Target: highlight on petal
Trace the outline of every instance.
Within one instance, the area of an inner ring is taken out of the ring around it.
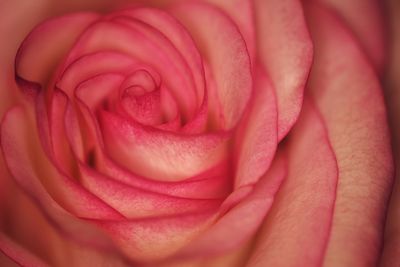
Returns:
[[[315,61],[311,73],[309,86],[323,117],[327,127],[333,149],[336,155],[339,169],[339,179],[331,237],[328,246],[324,266],[373,266],[377,265],[381,249],[386,206],[392,183],[393,171],[389,134],[385,107],[381,88],[374,70],[354,37],[342,22],[330,11],[316,4],[308,4],[306,10],[306,14],[315,46]]]
[[[313,56],[313,51],[312,44],[304,17],[303,12],[302,3],[298,0],[255,0],[256,20],[257,51],[261,62],[266,68],[276,92],[278,108],[278,139],[281,140],[288,132],[296,120],[300,112],[303,99],[303,93],[310,69]]]
[[[309,102],[305,102],[298,121],[292,131],[287,143],[283,149],[288,161],[288,175],[277,195],[271,210],[265,220],[253,253],[247,266],[257,267],[272,266],[301,266],[318,267],[322,264],[330,232],[335,202],[337,178],[337,168],[335,156],[330,145],[327,133],[323,123],[316,110]],[[309,152],[312,147],[312,153]]]
[[[147,129],[133,122],[111,113],[102,111],[99,116],[100,124],[107,153],[121,165],[137,174],[157,180],[176,181],[198,174],[199,170],[206,170],[215,166],[228,157],[228,143],[231,133],[224,133],[206,134],[195,136],[185,136],[174,133],[163,132],[158,130]]]

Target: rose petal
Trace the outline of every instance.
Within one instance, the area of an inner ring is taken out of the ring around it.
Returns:
[[[221,200],[215,199],[195,199],[175,197],[156,193],[149,191],[144,188],[136,188],[109,178],[90,170],[89,168],[82,167],[85,173],[85,179],[83,180],[83,184],[86,188],[127,217],[128,218],[155,217],[169,215],[176,215],[193,212],[201,212],[209,210],[214,210],[221,204]]]
[[[368,1],[358,0],[353,1],[341,0],[324,0],[327,4],[327,6],[330,6],[337,10],[346,23],[350,26],[354,33],[360,41],[362,46],[365,50],[373,64],[379,72],[383,71],[385,60],[385,49],[384,22],[382,2],[377,0]]]
[[[198,105],[195,90],[192,83],[187,78],[185,65],[182,62],[181,56],[174,48],[167,38],[151,27],[137,20],[121,19],[116,20],[104,21],[99,22],[88,28],[80,38],[75,47],[71,50],[65,65],[67,65],[72,62],[82,55],[107,50],[112,50],[127,54],[139,61],[152,66],[158,73],[162,73],[162,80],[173,94],[178,104],[185,119],[189,120],[193,115]]]
[[[217,96],[222,108],[224,119],[224,129],[230,129],[236,125],[245,109],[251,94],[252,84],[251,69],[249,55],[244,40],[233,21],[219,10],[203,3],[188,2],[182,3],[173,6],[172,12],[186,27],[191,33],[195,33],[193,37],[198,45],[204,59],[209,65],[212,74],[216,84]],[[218,118],[218,115],[213,116]]]
[[[310,70],[313,54],[312,45],[304,18],[302,5],[300,1],[276,0],[264,1],[266,0],[255,0],[257,35],[257,47],[261,61],[266,68],[276,92],[278,108],[278,139],[281,140],[288,132],[296,120],[300,112],[303,98],[303,91]]]
[[[50,79],[52,73],[54,73],[54,67],[59,63],[76,40],[81,32],[89,25],[98,19],[99,15],[94,13],[74,13],[76,14],[67,15],[51,19],[44,22],[35,28],[24,41],[19,50],[16,59],[16,69],[17,75],[25,79],[41,83],[42,85]]]
[[[330,145],[326,130],[321,119],[313,107],[306,102],[298,121],[289,138],[289,142],[285,148],[285,154],[288,158],[288,176],[278,193],[272,208],[265,221],[263,229],[259,235],[259,240],[247,266],[321,266],[329,236],[335,200],[337,177],[337,167],[335,157]],[[309,152],[312,147],[312,153]]]
[[[310,87],[327,126],[331,142],[337,158],[339,170],[339,180],[333,227],[325,261],[325,266],[361,266],[376,265],[381,249],[383,223],[385,216],[385,209],[392,182],[392,161],[385,107],[379,82],[372,67],[363,53],[353,36],[333,13],[317,5],[308,5],[307,10],[307,16],[315,46],[315,62],[311,74]]]
[[[165,217],[146,219],[142,219],[126,221],[111,221],[93,220],[91,221],[106,230],[121,249],[130,259],[138,261],[158,261],[170,256],[186,244],[197,235],[204,231],[215,215],[215,211],[213,212],[189,214],[181,216]]]
[[[151,26],[168,38],[168,39],[175,48],[177,52],[181,53],[183,59],[189,68],[186,72],[185,75],[192,78],[196,86],[197,97],[199,101],[203,100],[205,92],[204,70],[203,67],[202,59],[196,46],[192,38],[185,28],[172,16],[168,13],[160,9],[148,8],[143,7],[139,8],[126,9],[110,15],[114,17],[123,16],[128,16],[141,21]]]
[[[144,128],[117,115],[102,111],[99,116],[103,137],[107,153],[120,164],[135,173],[143,176],[158,180],[171,181],[176,181],[193,176],[201,170],[206,170],[216,165],[223,160],[227,158],[228,142],[231,133],[223,133],[207,134],[195,136],[186,136]]]
[[[1,145],[8,168],[19,185],[27,191],[35,195],[43,201],[55,202],[47,199],[53,198],[69,211],[80,216],[85,217],[104,218],[102,217],[115,218],[122,218],[118,213],[75,183],[75,182],[59,172],[45,156],[42,149],[38,146],[40,142],[36,132],[28,129],[34,129],[34,127],[27,117],[29,113],[24,111],[19,107],[15,107],[8,112],[3,121],[1,129]],[[46,117],[42,116],[41,127],[45,128]],[[48,144],[48,137],[41,131],[43,140]],[[29,134],[29,139],[26,135]],[[45,191],[46,189],[50,192]]]
[[[17,264],[20,266],[33,267],[39,266],[43,267],[50,266],[44,262],[39,258],[28,250],[25,249],[2,233],[0,231],[0,251],[2,252],[15,262]]]
[[[252,99],[249,106],[250,108],[243,121],[239,124],[237,138],[239,145],[237,153],[237,158],[235,180],[235,188],[254,183],[268,170],[270,164],[275,154],[277,143],[277,112],[276,101],[273,89],[268,78],[259,65],[256,69],[254,87]]]
[[[195,239],[180,252],[179,256],[184,258],[189,257],[209,256],[224,253],[241,245],[253,235],[261,224],[263,219],[269,210],[273,202],[275,193],[277,192],[282,182],[286,175],[286,160],[282,157],[278,156],[270,170],[263,176],[254,188],[248,195],[246,191],[243,195],[245,197],[236,205],[226,211],[223,205],[220,210],[220,218],[207,229],[207,231]],[[241,233],[237,235],[232,235],[232,233]]]
[[[30,149],[28,145],[28,140],[32,140],[32,131],[26,130],[30,126],[34,129],[26,118],[26,113],[19,107],[15,107],[6,113],[1,126],[1,146],[5,160],[9,169],[17,183],[24,191],[46,215],[49,221],[58,227],[64,233],[81,242],[93,244],[106,248],[110,247],[109,240],[96,229],[79,220],[68,212],[55,201],[43,187],[39,178],[45,178],[49,175],[44,175],[40,177],[34,175],[38,170],[33,168],[32,161],[29,157]],[[87,198],[88,202],[83,205],[79,202],[83,198],[74,199],[72,197],[67,201],[74,202],[73,209],[84,209],[83,215],[91,215],[90,209],[100,217],[117,218],[123,217],[109,207],[104,205],[98,205],[102,202],[93,202],[94,199]],[[69,191],[71,196],[79,191],[70,190],[72,188],[59,188]],[[36,153],[35,156],[36,162],[41,154],[39,149],[35,149]],[[26,134],[30,134],[30,138],[25,137]]]

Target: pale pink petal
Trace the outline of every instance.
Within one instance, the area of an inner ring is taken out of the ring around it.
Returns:
[[[302,5],[299,0],[255,0],[257,39],[257,49],[261,62],[266,68],[276,92],[278,108],[278,139],[281,140],[288,132],[296,120],[300,112],[303,99],[303,93],[311,65],[313,54],[311,41],[304,18]]]
[[[385,106],[380,85],[374,70],[353,35],[337,17],[327,9],[317,5],[309,5],[306,12],[315,46],[315,60],[311,75],[310,86],[313,95],[326,123],[333,149],[337,157],[339,172],[339,181],[331,236],[325,260],[325,266],[376,266],[382,246],[383,223],[385,216],[385,210],[392,183],[393,168]]]
[[[5,160],[9,169],[17,183],[44,213],[50,221],[56,225],[62,232],[67,234],[73,238],[82,242],[94,244],[104,247],[110,247],[109,241],[94,228],[81,221],[61,207],[45,189],[41,183],[41,179],[50,178],[59,178],[58,176],[49,177],[50,173],[39,175],[37,173],[40,169],[33,166],[34,163],[40,161],[44,162],[40,153],[40,148],[36,148],[35,161],[32,160],[32,146],[35,142],[32,139],[32,131],[28,131],[28,127],[34,128],[27,118],[27,114],[19,107],[15,107],[6,114],[1,126],[1,146]],[[69,192],[69,198],[65,199],[74,204],[69,206],[74,210],[84,210],[82,214],[88,216],[97,214],[101,218],[123,218],[117,212],[92,196],[85,199],[80,195],[80,191],[73,188],[66,187],[61,189]],[[78,193],[78,199],[73,198],[74,193]],[[36,137],[36,144],[39,143],[38,137]],[[30,138],[26,138],[26,134],[30,134]],[[46,171],[51,171],[52,169],[47,168]]]
[[[114,221],[92,220],[92,222],[98,225],[108,232],[114,241],[120,248],[124,252],[126,256],[135,261],[144,261],[153,262],[161,260],[172,255],[184,246],[191,240],[205,230],[215,216],[215,210],[214,212],[198,213],[184,215],[180,216],[162,217],[156,218],[125,221]]]
[[[25,111],[19,107],[15,107],[7,113],[3,121],[1,129],[1,145],[6,162],[9,169],[15,179],[22,188],[38,197],[43,201],[49,201],[49,203],[56,201],[68,211],[83,217],[96,218],[108,217],[109,218],[121,218],[120,214],[101,201],[78,185],[77,183],[60,172],[46,156],[40,147],[40,140],[35,129],[35,125],[30,122],[29,111]],[[43,142],[48,142],[48,136],[44,136],[44,132],[41,132]],[[38,126],[45,128],[46,118],[43,116],[42,126]],[[52,200],[47,200],[52,197]]]
[[[239,198],[240,200],[235,206],[234,201],[229,201],[233,204],[227,211],[223,205],[221,208],[218,220],[211,225],[206,231],[183,249],[178,255],[178,257],[199,257],[210,256],[225,253],[243,244],[253,236],[261,224],[264,218],[268,212],[274,200],[275,194],[278,190],[287,173],[286,160],[282,157],[277,157],[272,167],[260,180],[250,192],[246,188]]]
[[[272,266],[286,267],[296,266],[319,267],[322,263],[330,232],[335,200],[337,177],[337,167],[335,157],[330,145],[326,130],[321,119],[313,107],[312,108],[306,101],[302,112],[284,149],[284,153],[288,158],[288,175],[277,195],[271,210],[267,216],[262,230],[259,234],[259,240],[247,266],[257,267]]]
[[[120,212],[127,218],[156,217],[168,215],[176,215],[193,212],[202,212],[210,210],[215,210],[221,203],[221,199],[196,199],[175,197],[157,193],[141,188],[133,187],[129,185],[113,180],[87,168],[83,168],[85,173],[84,179],[82,182],[85,187],[100,198]]]
[[[223,125],[224,129],[230,129],[236,125],[245,109],[250,98],[252,87],[252,81],[250,60],[246,45],[244,40],[233,21],[218,9],[202,3],[182,2],[182,4],[174,5],[171,11],[186,27],[191,33],[202,54],[204,61],[208,64],[216,84],[217,96],[221,105],[224,118]]]
[[[119,116],[108,112],[102,111],[99,116],[100,124],[107,153],[120,164],[137,174],[157,180],[172,181],[178,181],[192,176],[197,174],[202,170],[206,170],[218,164],[228,157],[228,142],[231,134],[228,132],[205,134],[196,136],[187,136],[155,130],[149,129]]]
[[[267,171],[274,156],[277,144],[277,112],[276,101],[273,89],[269,79],[259,65],[255,70],[255,79],[252,100],[250,101],[248,113],[244,116],[243,120],[238,127],[237,139],[238,147],[236,158],[235,188],[245,185],[255,183]]]

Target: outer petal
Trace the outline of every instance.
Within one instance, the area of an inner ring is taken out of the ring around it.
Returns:
[[[253,255],[248,264],[253,267],[269,266],[284,267],[298,266],[317,267],[321,266],[329,236],[335,198],[337,178],[337,167],[335,157],[330,145],[326,131],[320,117],[310,103],[306,102],[298,122],[289,138],[289,142],[285,148],[285,154],[288,158],[288,176],[277,196],[271,211],[265,221],[264,228],[260,233],[259,240]]]
[[[325,266],[376,266],[381,248],[383,224],[388,196],[392,182],[392,161],[385,107],[379,82],[372,67],[368,61],[352,35],[333,14],[317,5],[309,5],[306,12],[315,46],[315,63],[311,74],[310,87],[327,125],[329,136],[338,161],[339,173],[339,181],[332,232],[325,260]]]
[[[382,1],[378,0],[372,0],[368,1],[360,0],[354,0],[350,1],[346,0],[324,0],[321,2],[326,2],[328,6],[331,6],[340,13],[344,20],[350,27],[356,36],[360,41],[362,46],[375,67],[379,72],[383,71],[385,60],[385,48],[384,23]]]
[[[30,33],[21,46],[16,58],[16,71],[18,75],[27,80],[38,82],[42,84],[48,81],[50,78],[49,74],[54,73],[54,68],[62,59],[84,29],[98,18],[98,15],[93,13],[78,13],[76,14],[63,16],[48,20],[38,26]],[[63,30],[59,31],[61,27]]]
[[[313,54],[312,49],[312,45],[304,18],[302,6],[299,0],[255,0],[257,39],[257,48],[261,62],[265,66],[275,88],[277,97],[278,109],[278,132],[279,140],[285,136],[299,115],[302,103],[304,87],[308,76]]]
[[[387,3],[387,11],[391,19],[391,35],[392,41],[389,52],[390,54],[390,60],[389,69],[386,82],[386,98],[389,108],[389,117],[391,122],[393,137],[393,144],[394,154],[396,161],[396,174],[387,217],[385,231],[383,252],[381,260],[381,266],[386,267],[390,267],[398,265],[400,262],[400,170],[400,126],[399,122],[400,114],[400,34],[400,1],[392,0]]]

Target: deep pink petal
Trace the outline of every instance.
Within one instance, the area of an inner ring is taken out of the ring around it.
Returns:
[[[252,81],[250,59],[245,42],[234,22],[221,11],[207,4],[188,2],[183,3],[175,6],[174,4],[172,12],[190,31],[198,46],[206,63],[209,65],[210,73],[215,81],[217,96],[222,108],[225,129],[230,129],[236,125],[245,109],[251,94],[252,86]],[[213,117],[219,117],[215,113]]]
[[[326,245],[329,239],[334,206],[337,180],[337,167],[335,157],[330,145],[326,130],[320,117],[311,105],[306,102],[299,119],[291,134],[284,153],[288,158],[288,176],[278,194],[271,210],[264,223],[263,229],[260,233],[258,242],[248,265],[254,267],[263,266],[300,266],[317,267],[321,266],[325,252]]]
[[[310,87],[327,126],[331,142],[337,158],[339,170],[339,180],[333,227],[325,261],[325,266],[376,266],[381,249],[383,226],[385,215],[385,209],[392,182],[392,161],[385,106],[380,85],[373,68],[352,34],[330,11],[317,5],[309,5],[307,9],[307,16],[315,46],[315,62],[311,74]]]
[[[297,0],[290,1],[274,0],[267,1],[263,0],[255,0],[257,39],[257,49],[261,62],[266,68],[276,92],[278,108],[278,139],[281,140],[288,132],[296,120],[300,112],[303,98],[303,93],[311,65],[313,55],[312,44],[303,15],[303,10],[301,2]]]

